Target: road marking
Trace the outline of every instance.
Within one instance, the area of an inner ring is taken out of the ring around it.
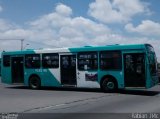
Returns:
[[[91,100],[94,101],[98,99],[99,99],[109,96],[107,97],[116,96],[115,94],[108,94],[110,95],[105,95],[97,97],[93,97],[85,99],[76,100],[71,102],[62,103],[60,104],[52,105],[41,107],[34,108],[23,111],[22,113],[36,112],[48,109],[53,108],[61,107],[64,106],[72,104],[75,104],[80,102],[91,101]]]
[[[68,104],[62,103],[63,104],[51,105],[52,106],[40,107],[38,110],[46,110],[46,109],[54,108],[54,107],[60,107]],[[32,110],[32,111],[34,111]],[[37,110],[37,109],[36,109]]]

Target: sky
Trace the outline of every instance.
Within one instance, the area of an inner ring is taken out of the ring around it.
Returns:
[[[93,45],[100,45],[123,44],[134,44],[147,43],[151,44],[154,48],[159,62],[160,62],[160,17],[160,0],[0,0],[0,51],[16,50],[20,50],[21,46],[20,39],[24,39],[24,43],[23,48],[26,49],[56,48],[59,47],[75,47]]]

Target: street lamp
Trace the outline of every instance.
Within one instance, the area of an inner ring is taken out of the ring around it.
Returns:
[[[23,47],[22,51],[23,50],[28,46],[30,45],[28,44],[27,44]]]

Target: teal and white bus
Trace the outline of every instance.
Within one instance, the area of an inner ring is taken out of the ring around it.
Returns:
[[[154,50],[152,46],[148,44],[136,44],[134,45],[119,45],[97,46],[89,46],[74,48],[59,48],[53,49],[31,50],[4,52],[2,54],[2,82],[9,84],[24,84],[25,86],[29,86],[34,89],[38,89],[42,86],[57,87],[67,87],[96,88],[100,88],[104,91],[113,91],[117,89],[134,88],[150,88],[154,86],[158,83],[157,66],[157,61],[156,56]]]

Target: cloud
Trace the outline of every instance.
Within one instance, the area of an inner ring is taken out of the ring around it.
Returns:
[[[35,29],[51,28],[59,28],[68,24],[69,24],[70,20],[71,20],[72,10],[71,8],[63,4],[58,4],[53,12],[50,13],[46,15],[44,15],[35,20],[30,22],[29,25]]]
[[[63,4],[59,4],[58,6],[57,4],[56,11],[57,13],[62,15],[63,16],[70,16],[72,13],[72,9],[69,7]]]
[[[106,26],[100,23],[97,23],[89,19],[85,18],[81,16],[77,17],[72,17],[72,9],[65,5],[60,4],[58,5],[57,5],[54,11],[54,12],[48,14],[40,17],[40,18],[29,23],[30,27],[30,31],[33,31],[34,37],[36,36],[38,40],[43,39],[47,40],[46,41],[46,44],[53,44],[58,47],[60,47],[67,46],[65,47],[72,46],[79,46],[87,44],[89,42],[94,44],[94,39],[98,37],[98,36],[102,36],[110,33],[110,29]],[[48,43],[47,41],[48,39]]]
[[[23,28],[18,26],[14,26],[11,24],[7,23],[3,25],[5,22],[1,24],[0,25],[1,26],[7,26],[9,27],[4,28],[0,31],[1,38],[7,39],[22,39],[22,38],[30,41],[30,47],[32,47],[36,48],[36,46],[37,45],[33,45],[35,41],[38,42],[37,46],[38,47],[46,47],[50,46],[57,47],[62,47],[81,46],[87,44],[96,44],[95,39],[99,37],[106,36],[106,34],[110,34],[110,29],[106,26],[100,23],[97,23],[89,19],[80,16],[78,17],[72,17],[72,9],[69,7],[63,4],[58,4],[54,10],[54,11],[45,15],[41,16],[38,18],[34,20],[27,23],[28,24],[27,28]],[[6,45],[4,48],[2,45],[1,49],[6,49]],[[12,46],[8,47],[11,49],[11,48],[16,49]],[[38,46],[40,44],[41,42],[41,46]],[[19,45],[18,47],[15,48],[19,48]]]
[[[73,47],[89,45],[100,45],[121,44],[130,44],[149,43],[153,45],[158,55],[159,61],[160,59],[160,54],[158,54],[159,50],[159,40],[149,39],[146,37],[127,37],[123,35],[114,32],[106,25],[81,16],[77,17],[73,17],[73,12],[71,8],[70,7],[63,4],[58,4],[52,12],[41,16],[36,19],[32,21],[27,22],[25,29],[21,26],[16,25],[8,22],[2,19],[0,21],[0,33],[1,39],[25,39],[24,44],[30,44],[27,48],[35,49],[40,48],[45,48],[66,47]],[[21,42],[19,41],[11,41],[5,40],[0,42],[0,50],[19,50],[20,48]]]
[[[134,28],[133,24],[130,23],[125,26],[125,28],[128,32],[132,32],[137,33],[148,36],[160,36],[160,23],[149,20],[146,20],[142,21],[142,23],[135,27]]]
[[[1,19],[0,20],[0,32],[2,32],[8,30],[12,27],[12,24],[11,26],[9,22],[8,24],[5,20]]]
[[[124,23],[132,20],[132,16],[133,17],[139,14],[145,13],[149,14],[150,12],[148,8],[148,4],[143,2],[139,0],[96,0],[96,1],[91,3],[89,6],[89,12],[88,10],[89,15],[100,21],[104,23]]]

